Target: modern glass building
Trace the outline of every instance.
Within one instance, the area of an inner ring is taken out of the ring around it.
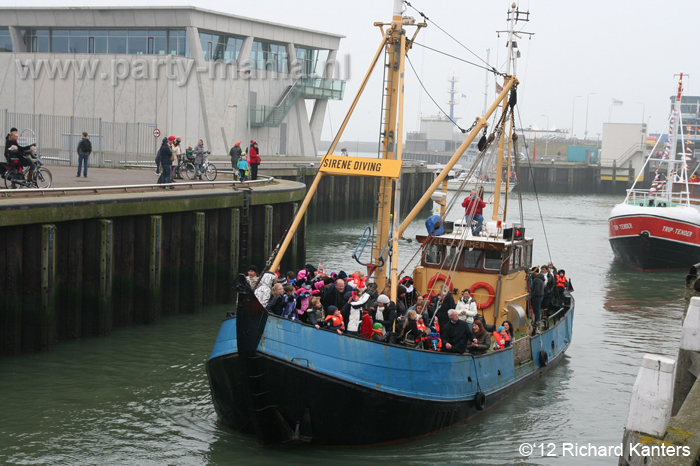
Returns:
[[[334,76],[334,65],[342,36],[189,7],[103,8],[0,8],[0,67],[10,70],[0,90],[0,110],[51,115],[100,118],[105,121],[153,123],[163,134],[181,135],[189,146],[201,138],[213,153],[226,153],[235,140],[257,139],[264,155],[316,155],[328,101],[342,99],[345,82]]]

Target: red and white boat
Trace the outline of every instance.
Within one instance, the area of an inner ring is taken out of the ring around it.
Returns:
[[[612,209],[609,219],[609,238],[616,260],[643,271],[683,269],[700,262],[700,184],[691,182],[688,165],[690,152],[679,130],[682,126],[681,100],[683,73],[678,82],[678,90],[668,123],[669,136],[662,155],[658,157],[655,146],[642,169],[643,174],[651,164],[657,164],[656,176],[650,188],[642,189],[636,180],[623,202]]]

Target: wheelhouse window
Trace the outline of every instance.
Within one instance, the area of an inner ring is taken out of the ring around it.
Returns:
[[[463,268],[481,268],[481,259],[483,254],[483,250],[477,249],[465,249],[463,252]]]
[[[529,244],[523,247],[522,264],[522,266],[529,269],[531,267],[532,261],[532,246],[533,245]]]
[[[441,264],[443,255],[443,247],[438,245],[433,244],[429,244],[425,249],[425,262],[429,264]]]
[[[484,268],[488,270],[499,270],[501,267],[502,258],[501,257],[502,251],[498,250],[485,250],[484,253],[485,258],[484,259]]]

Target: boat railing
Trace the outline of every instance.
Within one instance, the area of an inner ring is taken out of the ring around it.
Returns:
[[[654,192],[647,189],[627,189],[628,194],[626,203],[629,205],[652,206],[659,206],[664,207],[674,205],[683,205],[688,203],[689,196],[689,192],[684,190],[675,192],[661,191]]]

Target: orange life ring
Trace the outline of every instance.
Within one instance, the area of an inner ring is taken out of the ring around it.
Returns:
[[[475,290],[480,288],[484,288],[489,294],[489,298],[482,304],[478,303],[477,304],[479,308],[484,309],[490,306],[494,303],[495,299],[495,292],[492,286],[485,282],[476,282],[470,287],[470,291],[473,296]]]
[[[451,290],[451,280],[442,274],[436,274],[429,280],[428,285],[429,291],[428,296],[431,297],[438,295],[433,289],[436,281],[442,280],[447,287]]]

